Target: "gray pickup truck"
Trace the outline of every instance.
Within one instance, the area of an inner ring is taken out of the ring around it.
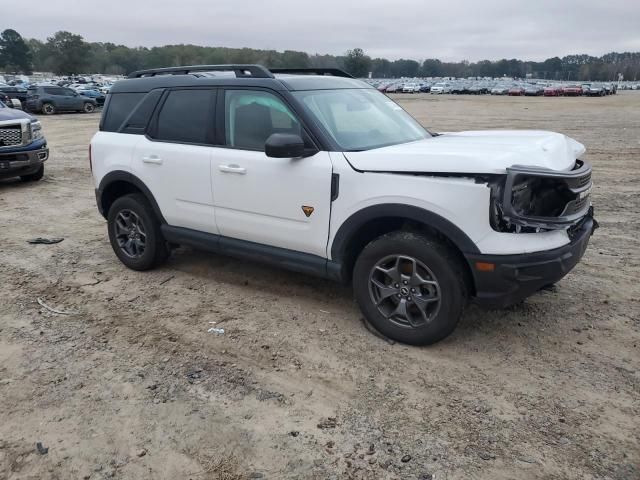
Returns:
[[[0,179],[19,177],[24,181],[38,181],[44,176],[44,162],[48,159],[49,151],[40,122],[34,117],[20,110],[9,108],[0,101]]]

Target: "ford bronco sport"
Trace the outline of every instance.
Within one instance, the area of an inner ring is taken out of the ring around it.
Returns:
[[[483,131],[435,134],[424,129],[397,104],[365,83],[335,69],[285,70],[252,65],[228,65],[167,68],[135,72],[113,86],[107,99],[98,132],[91,141],[90,156],[99,211],[107,219],[109,239],[118,258],[129,268],[145,271],[165,261],[173,245],[189,245],[196,248],[275,264],[286,268],[344,282],[352,281],[355,297],[366,319],[384,336],[410,344],[430,344],[452,333],[469,298],[484,304],[504,306],[518,301],[565,276],[580,260],[596,225],[590,204],[591,166],[581,159],[585,147],[562,134],[539,131]]]

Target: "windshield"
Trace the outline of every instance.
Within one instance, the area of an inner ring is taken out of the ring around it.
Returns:
[[[309,114],[316,118],[340,147],[343,151],[367,150],[392,145],[411,142],[430,137],[429,133],[398,105],[383,94],[374,89],[342,89],[340,90],[320,90],[292,92]]]

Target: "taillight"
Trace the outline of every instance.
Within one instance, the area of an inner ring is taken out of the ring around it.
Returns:
[[[90,170],[92,174],[92,152],[91,143],[89,146],[89,158]]]

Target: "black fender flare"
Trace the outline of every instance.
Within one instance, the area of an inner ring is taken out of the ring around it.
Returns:
[[[351,215],[338,229],[331,246],[331,257],[333,262],[340,262],[344,261],[346,250],[353,236],[357,234],[358,230],[368,222],[377,218],[390,217],[401,218],[418,222],[436,230],[447,238],[464,254],[480,254],[479,250],[475,243],[458,227],[450,221],[439,215],[428,210],[414,206],[399,204],[380,204],[367,207]]]
[[[110,172],[101,179],[99,186],[96,190],[96,199],[100,213],[106,218],[108,212],[104,211],[103,206],[103,194],[108,187],[114,183],[119,181],[128,183],[140,190],[149,202],[161,224],[167,224],[158,205],[152,193],[142,180],[129,172],[118,170]]]

